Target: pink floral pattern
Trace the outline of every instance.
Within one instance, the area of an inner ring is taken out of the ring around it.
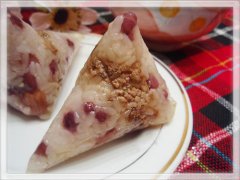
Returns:
[[[96,11],[92,9],[88,8],[52,8],[45,12],[36,12],[31,15],[29,19],[30,22],[33,27],[34,28],[38,30],[44,30],[48,29],[58,31],[75,31],[88,32],[92,31],[85,25],[90,25],[95,23],[98,19],[98,15]]]

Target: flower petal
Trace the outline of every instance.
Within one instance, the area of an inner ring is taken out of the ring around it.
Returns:
[[[29,20],[31,23],[33,28],[37,29],[38,30],[42,30],[46,29],[50,27],[51,23],[50,17],[48,13],[44,13],[38,12],[37,13],[33,13],[29,19]]]
[[[97,21],[98,17],[98,13],[94,10],[89,8],[82,8],[81,11],[82,18],[81,21],[82,25],[89,25],[93,24]]]
[[[80,32],[84,34],[90,33],[91,31],[91,29],[85,26],[81,25],[78,30]]]

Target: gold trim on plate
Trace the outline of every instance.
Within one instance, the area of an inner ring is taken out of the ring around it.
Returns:
[[[173,155],[165,165],[160,171],[159,173],[164,173],[169,167],[175,159],[182,147],[186,137],[188,128],[189,120],[189,116],[188,112],[189,114],[188,106],[186,106],[187,104],[186,98],[184,94],[183,93],[184,97],[184,101],[186,109],[185,108],[186,116],[185,125],[183,134],[181,138],[181,140],[178,146]]]
[[[180,141],[175,151],[172,156],[164,166],[159,170],[159,174],[155,174],[157,175],[152,179],[157,179],[160,175],[160,174],[165,172],[170,166],[174,161],[182,148],[183,145],[187,135],[187,133],[189,126],[189,109],[185,92],[179,82],[176,78],[168,68],[167,66],[160,61],[159,61],[157,57],[153,56],[155,60],[156,61],[164,67],[174,79],[182,93],[184,101],[186,117],[185,122],[184,130]]]

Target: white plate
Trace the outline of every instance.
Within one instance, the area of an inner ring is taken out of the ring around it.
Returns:
[[[103,173],[110,175],[116,175],[116,173],[148,173],[150,178],[157,177],[159,173],[172,173],[183,157],[189,144],[192,131],[192,112],[188,96],[181,83],[167,66],[155,57],[157,69],[166,81],[170,94],[177,103],[175,114],[171,122],[163,127],[145,129],[145,130],[127,135],[125,137],[83,154],[64,163],[44,173],[60,173],[83,174],[87,173],[92,174],[99,173],[99,178],[107,177]],[[8,173],[25,173],[27,165],[29,159],[57,113],[73,87],[78,74],[80,70],[83,66],[94,47],[101,37],[100,35],[90,34],[92,35],[85,35],[83,39],[80,43],[81,45],[80,50],[65,81],[63,88],[61,92],[54,111],[50,120],[44,121],[37,119],[32,119],[25,116],[8,107],[7,134],[7,169]]]

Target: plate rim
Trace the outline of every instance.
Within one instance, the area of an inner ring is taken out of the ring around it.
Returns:
[[[152,54],[154,60],[158,63],[164,68],[168,71],[169,75],[171,75],[174,80],[177,84],[178,85],[181,92],[184,100],[185,112],[186,115],[184,128],[181,139],[178,145],[173,154],[167,162],[158,172],[154,179],[155,179],[159,178],[161,174],[165,173],[169,173],[173,172],[180,163],[184,156],[189,146],[191,138],[193,126],[193,119],[192,108],[188,94],[185,89],[183,85],[179,79],[169,67],[162,61],[159,58]],[[180,157],[180,161],[179,159],[178,162],[174,164],[174,161],[178,158],[176,157]],[[183,152],[180,154],[181,150]]]

